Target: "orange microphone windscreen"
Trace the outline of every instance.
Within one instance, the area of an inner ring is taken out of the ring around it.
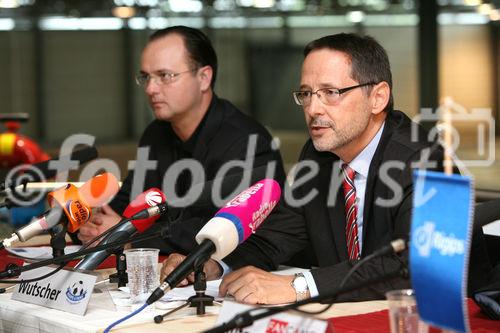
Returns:
[[[69,232],[74,232],[78,230],[80,226],[91,218],[92,212],[92,208],[99,207],[109,202],[118,191],[119,187],[117,179],[110,173],[104,173],[92,178],[79,188],[71,184],[66,185],[47,194],[47,198],[51,208],[57,204],[63,209],[67,217],[68,222],[67,227]]]
[[[99,207],[109,202],[119,190],[119,184],[116,178],[113,174],[109,173],[103,173],[92,178],[80,187],[78,191],[82,199],[91,207]]]
[[[63,210],[67,218],[67,227],[69,232],[75,232],[81,225],[89,220],[92,214],[91,207],[86,204],[81,198],[77,187],[72,184],[67,184],[67,185],[48,193],[47,197],[50,207],[60,206]]]

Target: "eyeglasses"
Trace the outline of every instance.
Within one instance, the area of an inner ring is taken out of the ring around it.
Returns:
[[[162,72],[158,72],[158,74],[154,74],[140,73],[135,76],[135,80],[138,85],[144,87],[148,84],[151,80],[157,84],[161,84],[163,85],[171,83],[176,77],[182,74],[195,71],[199,68],[194,68],[189,70],[181,72],[176,73]]]
[[[367,83],[361,84],[340,89],[336,88],[325,88],[319,89],[315,91],[296,91],[292,92],[294,99],[295,103],[302,106],[307,106],[311,103],[312,95],[317,95],[320,101],[324,104],[328,105],[332,105],[336,104],[339,100],[341,95],[353,89],[370,85],[377,84],[373,82],[369,82]]]

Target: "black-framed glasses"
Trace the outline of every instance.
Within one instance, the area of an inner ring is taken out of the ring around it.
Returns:
[[[140,73],[135,76],[135,81],[139,86],[146,87],[150,80],[151,80],[157,84],[161,84],[163,85],[171,83],[175,78],[182,74],[192,72],[197,70],[199,68],[194,68],[188,70],[176,73],[166,72],[161,71],[156,74]]]
[[[308,90],[300,91],[296,91],[292,92],[294,99],[295,103],[302,106],[308,106],[310,103],[313,95],[317,95],[321,102],[327,105],[332,105],[336,104],[339,100],[341,95],[353,89],[370,85],[378,84],[373,82],[365,83],[344,88],[322,88],[315,91],[306,91]]]

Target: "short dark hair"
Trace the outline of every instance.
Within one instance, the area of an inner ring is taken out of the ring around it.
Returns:
[[[351,77],[359,83],[374,82],[378,83],[383,81],[387,82],[390,88],[390,98],[385,110],[389,111],[393,109],[392,76],[389,60],[385,50],[372,36],[361,36],[357,34],[349,33],[341,33],[323,37],[315,40],[306,45],[304,52],[305,58],[311,51],[322,49],[333,49],[345,53],[350,57],[351,63]]]
[[[154,32],[149,38],[149,42],[151,42],[162,38],[170,34],[177,34],[183,38],[185,47],[190,56],[190,60],[194,66],[198,67],[209,66],[212,68],[213,72],[211,83],[212,90],[214,88],[217,72],[217,56],[210,40],[203,32],[197,29],[185,26],[173,26]]]

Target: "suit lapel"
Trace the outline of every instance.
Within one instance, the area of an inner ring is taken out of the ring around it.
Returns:
[[[363,241],[363,247],[361,250],[361,255],[363,255],[363,251],[366,246],[368,224],[373,222],[369,218],[373,209],[374,201],[376,199],[374,193],[375,184],[378,177],[379,169],[383,159],[383,153],[390,139],[395,126],[391,112],[389,112],[386,119],[382,135],[379,143],[372,159],[369,169],[365,192],[365,205],[363,215],[363,233],[362,237]]]

